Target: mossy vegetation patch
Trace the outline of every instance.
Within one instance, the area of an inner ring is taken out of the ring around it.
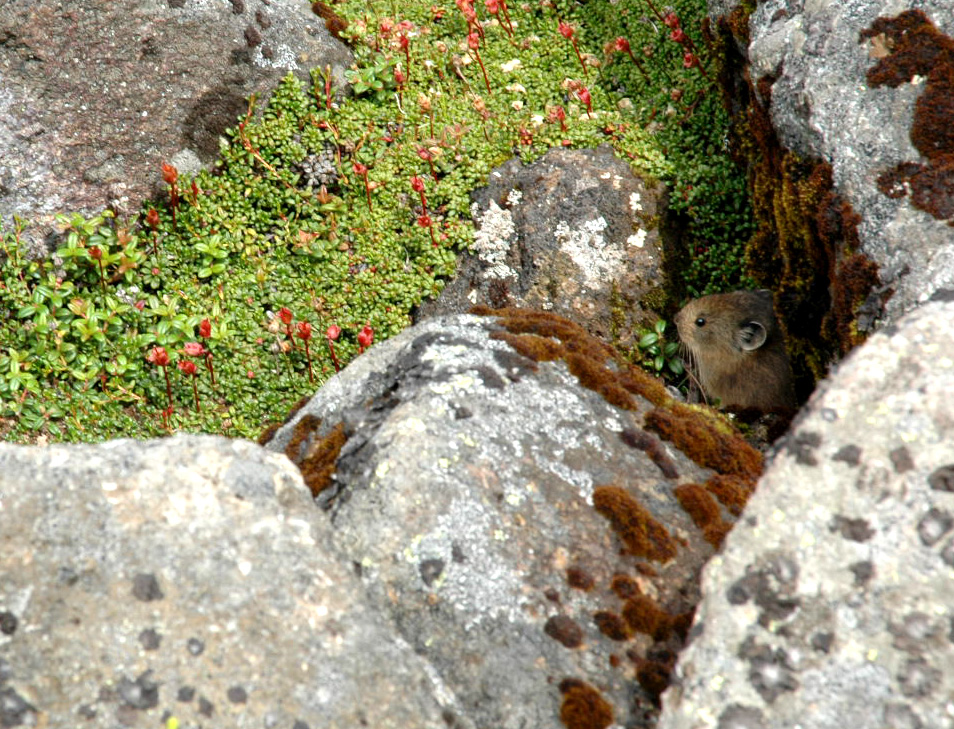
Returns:
[[[348,74],[354,94],[346,97],[326,69],[315,69],[311,84],[287,76],[266,103],[253,99],[222,142],[218,164],[190,179],[163,165],[168,197],[147,203],[134,219],[64,214],[58,250],[48,259],[28,261],[19,223],[3,232],[0,304],[8,315],[0,325],[0,429],[7,440],[97,440],[120,436],[147,437],[178,430],[252,437],[368,346],[403,329],[420,301],[436,295],[453,272],[456,256],[473,242],[469,193],[498,165],[514,155],[530,161],[554,147],[588,147],[607,142],[641,174],[673,185],[673,209],[686,219],[688,236],[724,262],[739,259],[722,251],[748,229],[745,190],[722,150],[726,118],[714,89],[711,62],[702,31],[703,4],[682,0],[663,9],[646,0],[589,3],[586,7],[549,2],[504,3],[345,3],[317,9],[354,48],[355,65]],[[741,281],[729,269],[687,285],[692,293]]]

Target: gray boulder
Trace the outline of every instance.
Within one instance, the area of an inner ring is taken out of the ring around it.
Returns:
[[[274,436],[267,448],[216,437],[181,436],[149,442],[117,441],[94,446],[0,447],[0,723],[4,726],[157,726],[173,717],[183,726],[460,728],[577,726],[654,726],[659,700],[698,599],[698,573],[735,519],[761,468],[761,455],[728,429],[669,399],[660,383],[612,362],[612,351],[577,326],[548,314],[508,310],[495,317],[458,316],[431,319],[368,351],[332,380]]]
[[[246,442],[206,436],[181,436],[143,443],[121,440],[95,446],[16,447],[0,443],[0,726],[75,727],[158,726],[171,716],[183,727],[378,727],[439,729],[454,705],[439,679],[368,602],[348,562],[339,557],[327,519],[316,510],[298,472],[287,460]]]
[[[571,353],[551,361],[531,347],[562,344],[594,364],[607,358],[606,349],[577,328],[545,315],[505,312],[502,317],[440,316],[417,325],[365,355],[329,382],[266,446],[290,455],[331,515],[336,545],[360,573],[373,605],[394,620],[405,640],[434,666],[475,727],[558,727],[558,713],[567,709],[556,688],[568,678],[592,683],[627,726],[653,726],[653,693],[633,684],[633,664],[651,690],[656,677],[667,672],[695,599],[697,571],[714,550],[676,497],[677,485],[698,493],[714,474],[642,428],[659,409],[642,397],[612,390],[613,370],[607,368],[601,394],[580,384],[581,361]],[[639,556],[619,542],[592,504],[621,491],[638,498],[650,519],[631,514],[633,526],[652,541],[659,525],[673,540],[660,533],[659,554]],[[673,628],[654,635],[631,633],[618,615],[630,615],[645,598],[669,614],[662,621]],[[615,590],[629,583],[642,595],[629,604]],[[755,452],[737,438],[724,450],[741,456]],[[733,518],[726,509],[717,520]],[[324,466],[335,463],[333,476]]]
[[[419,317],[466,312],[474,305],[529,307],[553,312],[584,325],[593,335],[630,347],[640,327],[650,328],[658,316],[651,310],[664,302],[662,269],[663,225],[667,200],[663,184],[635,175],[627,163],[615,156],[609,144],[595,149],[555,149],[528,165],[515,157],[491,172],[488,185],[472,193],[472,211],[477,230],[472,251],[459,256],[457,277],[450,282],[436,301],[423,304]]]
[[[890,1],[847,0],[836,2],[772,0],[758,4],[750,19],[749,69],[753,81],[767,76],[775,79],[771,93],[771,117],[782,144],[804,157],[830,161],[836,189],[860,216],[861,251],[878,264],[883,283],[896,291],[885,307],[890,321],[954,282],[954,172],[937,159],[954,151],[949,131],[954,118],[944,100],[950,98],[954,63],[954,6],[945,0],[928,0],[915,4],[947,39],[934,42],[950,46],[945,54],[924,49],[911,53],[898,38],[880,28],[862,37],[880,17],[894,17],[912,5]],[[921,114],[935,115],[928,144],[912,140],[912,129]],[[883,80],[872,79],[868,70],[896,63],[907,67],[909,74],[882,74]],[[712,15],[726,14],[734,3],[709,0]],[[921,53],[920,63],[911,60]]]
[[[950,579],[954,555],[954,295],[948,291],[874,336],[843,363],[833,377],[821,386],[775,456],[722,551],[704,570],[703,594],[690,646],[681,654],[673,686],[666,694],[659,729],[778,729],[802,726],[814,729],[906,727],[941,729],[954,726],[950,702],[954,692],[954,587]]]
[[[289,70],[306,77],[310,67],[332,65],[340,78],[351,54],[328,34],[323,22],[302,0],[79,0],[65,4],[51,0],[14,0],[0,4],[0,221],[9,226],[13,214],[43,223],[60,211],[97,211],[110,206],[135,213],[141,200],[161,189],[160,164],[173,161],[183,171],[192,171],[217,156],[220,134],[247,110],[247,96],[268,91]]]

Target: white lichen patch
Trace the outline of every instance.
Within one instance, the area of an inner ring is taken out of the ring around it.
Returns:
[[[643,207],[641,203],[641,197],[640,193],[636,192],[632,192],[630,195],[629,202],[630,209],[633,214],[635,214],[643,210]]]
[[[594,289],[605,285],[606,281],[613,279],[621,270],[623,259],[623,252],[619,247],[609,246],[602,233],[609,226],[602,216],[594,220],[584,222],[580,227],[572,230],[564,220],[558,223],[554,233],[562,251],[569,256],[581,271],[583,286]]]
[[[496,279],[517,278],[517,274],[505,262],[516,229],[510,211],[501,209],[495,201],[491,201],[489,207],[478,219],[479,228],[475,233],[472,250],[487,267],[484,273],[484,277]],[[472,216],[477,219],[478,208],[476,202],[472,207]]]
[[[627,238],[627,244],[638,248],[642,248],[644,247],[647,235],[646,231],[642,229],[638,229],[635,233]]]
[[[522,198],[522,191],[515,189],[511,189],[507,196],[507,203],[512,207],[518,205]]]

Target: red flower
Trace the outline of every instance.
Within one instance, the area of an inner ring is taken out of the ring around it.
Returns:
[[[687,50],[684,54],[683,60],[683,64],[685,68],[692,68],[700,64],[699,63],[698,59],[694,54]]]
[[[365,176],[368,174],[368,170],[367,166],[356,161],[353,164],[353,168],[354,172],[360,176]]]
[[[480,43],[480,37],[478,33],[474,32],[468,34],[467,40],[468,46],[470,49],[475,51],[479,49]]]
[[[281,320],[286,326],[291,324],[293,318],[293,314],[290,309],[286,307],[282,307],[278,314]]]
[[[430,227],[432,224],[432,220],[427,214],[423,214],[417,218],[417,224],[421,227]]]
[[[310,323],[303,321],[297,325],[297,333],[299,337],[303,340],[307,341],[311,338],[312,330]]]
[[[488,12],[495,15],[499,12],[499,4],[498,0],[485,0],[485,6]]]
[[[560,34],[564,36],[567,39],[572,39],[574,35],[574,31],[573,27],[569,24],[563,21],[559,21],[558,27]]]
[[[103,255],[102,251],[98,246],[93,246],[89,248],[89,256],[95,260],[101,260]]]
[[[665,16],[663,23],[664,22],[666,26],[672,29],[678,28],[680,24],[677,15],[674,13],[670,13]]]
[[[189,342],[184,345],[183,350],[186,355],[191,356],[202,356],[207,352],[201,343],[195,342]]]
[[[175,166],[163,162],[162,167],[162,177],[165,182],[170,185],[175,185],[178,177],[178,172]]]
[[[168,354],[164,347],[156,346],[152,348],[146,357],[147,361],[160,367],[165,367],[171,362]]]
[[[326,331],[326,338],[332,341],[336,341],[339,337],[341,333],[341,329],[338,325],[331,324]]]
[[[393,74],[394,80],[397,86],[403,86],[407,79],[406,75],[398,68],[396,67]],[[388,139],[387,141],[393,141]]]
[[[203,338],[209,338],[211,335],[211,323],[207,317],[200,322],[198,331],[200,336]]]
[[[675,27],[671,32],[670,36],[671,40],[680,44],[685,43],[687,37],[684,31],[679,27]]]
[[[420,158],[425,161],[432,161],[432,155],[430,151],[426,148],[420,147],[422,148],[418,148],[417,153]]]
[[[412,176],[410,179],[411,185],[413,190],[419,193],[423,193],[425,188],[423,180],[417,176]]]
[[[356,337],[360,348],[364,349],[370,346],[373,341],[373,330],[369,325],[365,325]]]
[[[146,222],[150,227],[154,229],[158,227],[160,221],[158,211],[152,207],[146,214]]]
[[[196,376],[197,372],[197,368],[194,362],[190,360],[183,360],[179,361],[177,365],[180,371],[187,375]]]
[[[587,106],[588,109],[591,105],[591,95],[586,87],[581,87],[577,93],[578,97],[582,103]]]
[[[407,35],[400,35],[398,40],[400,49],[404,51],[407,51],[409,47],[409,40]]]
[[[625,53],[630,53],[631,49],[628,40],[622,37],[617,37],[614,43],[615,51]]]

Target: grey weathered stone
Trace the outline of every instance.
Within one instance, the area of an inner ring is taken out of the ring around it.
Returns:
[[[111,204],[134,213],[140,201],[160,188],[160,165],[173,159],[210,162],[218,152],[219,137],[247,108],[246,96],[265,92],[290,70],[306,77],[309,68],[331,64],[340,78],[351,54],[329,35],[322,22],[302,0],[250,0],[230,3],[224,0],[78,0],[66,4],[52,0],[8,0],[0,4],[0,221],[9,226],[13,214],[35,221],[49,220],[53,214],[66,211],[97,211]]]
[[[954,728],[954,581],[954,296],[946,292],[868,340],[822,385],[782,444],[721,553],[704,569],[704,598],[697,613],[694,639],[680,657],[674,686],[666,693],[659,729],[701,729],[705,727],[776,729],[804,726],[812,729],[906,727]]]
[[[667,479],[644,452],[624,444],[623,429],[638,430],[649,403],[639,398],[637,411],[620,410],[592,391],[581,387],[562,361],[535,363],[490,334],[499,330],[493,317],[451,316],[428,319],[358,358],[355,363],[331,380],[266,446],[298,457],[313,441],[292,442],[301,427],[312,428],[319,438],[342,423],[348,438],[338,456],[332,485],[318,498],[330,511],[337,546],[360,571],[374,606],[392,616],[405,640],[433,665],[476,727],[558,727],[559,696],[555,684],[568,676],[590,681],[616,706],[619,721],[630,726],[652,726],[653,707],[632,680],[632,670],[610,669],[610,656],[632,648],[643,656],[652,642],[644,635],[627,644],[610,640],[596,629],[592,617],[598,610],[618,611],[622,603],[607,591],[614,573],[634,575],[644,592],[674,614],[688,609],[694,600],[697,568],[713,551],[673,497],[676,483],[703,482],[709,475],[669,444],[663,446],[679,476]],[[628,486],[681,543],[677,557],[640,575],[633,557],[619,554],[619,545],[590,503],[595,487],[614,483]],[[582,631],[583,647],[569,649],[546,634],[547,621],[557,616],[569,617]],[[579,565],[596,581],[591,592],[567,588],[565,569]]]
[[[923,77],[895,88],[870,88],[865,74],[877,61],[877,50],[859,35],[879,17],[893,16],[914,6],[923,10],[942,32],[954,35],[954,6],[945,0],[930,0],[914,3],[891,0],[824,0],[820,2],[770,0],[759,4],[750,19],[751,40],[748,53],[753,81],[767,75],[778,77],[771,89],[772,120],[783,144],[803,156],[831,161],[837,190],[861,217],[860,232],[863,252],[879,264],[882,279],[897,290],[886,306],[889,321],[926,300],[937,290],[954,283],[954,235],[948,223],[912,206],[909,196],[890,200],[876,185],[877,176],[902,162],[924,162],[909,138],[915,103],[925,86]],[[733,3],[710,0],[711,14],[725,13]]]
[[[290,727],[298,720],[312,727],[446,727],[442,714],[455,706],[438,678],[367,602],[361,585],[335,549],[328,520],[314,506],[297,470],[285,459],[246,442],[215,437],[179,436],[145,443],[122,440],[95,446],[16,447],[0,443],[0,722],[4,726],[93,727],[164,726],[164,716],[176,716],[181,726]]]
[[[616,335],[621,346],[630,345],[639,326],[650,327],[657,317],[645,300],[657,305],[662,304],[662,226],[666,205],[664,185],[635,175],[627,163],[614,155],[611,147],[605,144],[596,149],[555,149],[529,165],[513,158],[489,174],[489,184],[473,193],[473,217],[478,228],[472,252],[461,255],[457,277],[449,283],[436,302],[423,304],[420,315],[463,313],[476,304],[494,306],[522,306],[551,311],[584,325],[590,332],[609,341]]]

